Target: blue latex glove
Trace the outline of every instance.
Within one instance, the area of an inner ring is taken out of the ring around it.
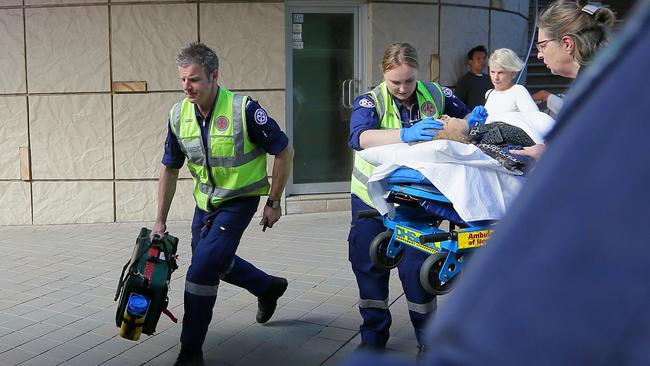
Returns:
[[[474,108],[468,117],[467,120],[469,128],[472,128],[484,124],[486,119],[488,115],[487,111],[484,106],[479,105],[479,106],[474,107]]]
[[[428,117],[416,123],[412,126],[408,128],[401,129],[400,133],[400,137],[403,142],[430,141],[433,137],[439,134],[433,130],[439,130],[443,128],[443,124],[431,117]]]

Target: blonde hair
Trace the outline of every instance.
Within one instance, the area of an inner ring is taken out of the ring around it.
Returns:
[[[549,38],[558,40],[565,36],[570,36],[574,39],[576,46],[573,57],[581,66],[588,64],[594,53],[600,48],[607,44],[609,36],[609,29],[616,23],[616,17],[612,10],[606,7],[600,6],[592,15],[582,9],[588,4],[587,0],[568,1],[560,0],[552,4],[540,14],[538,22],[539,28],[543,28]]]
[[[386,72],[395,67],[406,64],[418,70],[419,66],[417,52],[414,47],[407,43],[394,43],[389,45],[388,45],[384,51],[381,67],[382,67],[382,72]]]
[[[510,49],[506,48],[501,48],[496,50],[490,55],[489,60],[490,68],[493,65],[497,66],[508,72],[517,73],[523,68],[524,62],[517,56],[515,52]]]

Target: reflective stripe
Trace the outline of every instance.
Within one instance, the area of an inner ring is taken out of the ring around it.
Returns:
[[[258,181],[250,184],[247,186],[239,189],[233,190],[217,187],[213,189],[212,185],[199,183],[199,189],[201,193],[206,194],[211,196],[210,198],[214,196],[222,198],[230,198],[242,195],[256,190],[264,187],[268,185],[268,178],[264,177]]]
[[[378,114],[379,121],[381,121],[385,113],[386,109],[384,102],[385,102],[382,93],[381,84],[380,84],[374,88],[371,93],[374,95],[376,104],[376,108],[375,108]]]
[[[359,307],[362,308],[368,308],[389,309],[388,302],[388,298],[384,299],[386,300],[380,300],[360,299],[359,302]]]
[[[354,177],[360,182],[364,184],[365,185],[367,185],[369,178],[369,177],[364,175],[356,166],[353,167],[352,176]]]
[[[195,295],[200,296],[216,296],[218,291],[219,284],[210,286],[211,285],[200,285],[190,282],[186,280],[185,285],[185,292]]]
[[[422,314],[428,314],[434,311],[436,308],[437,303],[435,297],[431,302],[424,304],[420,304],[411,302],[407,300],[408,310],[411,311]]]
[[[180,131],[180,120],[181,108],[182,102],[178,102],[173,106],[171,116],[171,121],[172,119],[174,125],[174,129],[173,129],[176,134]]]
[[[210,157],[209,160],[211,166],[231,167],[235,167],[243,165],[249,162],[266,153],[262,148],[258,147],[246,154],[243,153],[243,139],[235,138],[235,157]]]

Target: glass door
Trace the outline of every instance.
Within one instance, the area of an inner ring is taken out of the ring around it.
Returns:
[[[352,102],[361,88],[360,81],[359,6],[318,7],[292,6],[287,8],[287,68],[287,130],[293,145],[294,153],[293,171],[287,190],[291,194],[348,192],[353,158],[351,149],[347,145]]]

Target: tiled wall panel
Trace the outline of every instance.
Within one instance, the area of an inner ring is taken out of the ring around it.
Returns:
[[[61,96],[33,96],[29,98],[32,152],[32,170],[34,179],[113,179],[112,158],[112,145],[110,95],[63,95]]]
[[[4,0],[2,3],[2,5],[6,6],[23,5],[23,0]]]
[[[63,5],[72,4],[99,3],[108,3],[110,0],[25,0],[25,5],[54,5],[65,4]]]
[[[30,189],[29,183],[23,182],[4,182],[0,181],[0,225],[24,225],[31,224],[31,212]]]
[[[114,221],[114,211],[113,182],[106,182],[72,181],[74,182],[33,182],[34,224],[56,224],[77,223],[110,222]]]
[[[27,68],[29,93],[70,92],[94,92],[110,90],[108,32],[108,6],[77,6],[76,7],[26,8],[27,52]]]
[[[142,181],[138,182],[116,182],[116,221],[151,221],[156,219],[158,185],[158,181]],[[193,214],[195,205],[192,194],[193,190],[193,185],[191,180],[179,180],[177,186],[176,191],[169,214],[168,220],[184,220],[191,219]]]
[[[383,80],[382,72],[380,68],[385,47],[389,44],[395,42],[408,42],[417,49],[420,64],[419,73],[419,79],[428,80],[430,76],[430,55],[438,53],[438,6],[423,4],[398,4],[370,3],[370,11],[369,24],[372,34],[371,40],[368,44],[368,64],[370,68],[369,86],[376,85]],[[395,26],[395,18],[398,13],[409,14],[408,21],[399,21],[399,26]]]
[[[213,4],[201,4],[201,40],[216,51],[220,61],[220,81],[224,86],[234,89],[276,89],[285,88],[285,49],[284,26],[284,3],[215,3]]]
[[[21,179],[19,147],[28,147],[27,118],[27,110],[26,97],[22,96],[13,96],[9,97],[0,97],[0,130],[0,179]]]
[[[113,76],[113,81],[146,81],[148,90],[180,90],[180,85],[178,73],[175,63],[175,58],[181,48],[193,41],[197,41],[197,33],[196,4],[145,4],[141,5],[120,5],[112,6],[111,17]]]
[[[22,10],[18,9],[0,9],[0,51],[0,85],[0,93],[25,93],[25,67],[24,36]]]
[[[483,9],[448,6],[443,6],[441,12],[441,27],[442,31],[440,52],[441,56],[440,71],[441,76],[440,81],[442,85],[454,86],[459,78],[468,71],[466,55],[469,49],[477,45],[482,44],[488,48],[489,26],[488,9]],[[468,19],[471,19],[471,27],[465,25],[462,32],[448,31],[443,30],[458,29],[459,25],[468,24]]]
[[[528,43],[528,25],[527,20],[516,15],[509,13],[499,12],[493,11],[491,17],[491,45],[492,50],[499,48],[509,48],[516,52],[520,57],[524,58],[527,51]]]
[[[117,179],[128,179],[157,178],[160,170],[165,138],[167,134],[167,123],[169,112],[174,103],[180,101],[183,97],[181,93],[151,93],[149,94],[118,94],[114,96],[113,104],[114,108],[115,164],[115,175]]]

